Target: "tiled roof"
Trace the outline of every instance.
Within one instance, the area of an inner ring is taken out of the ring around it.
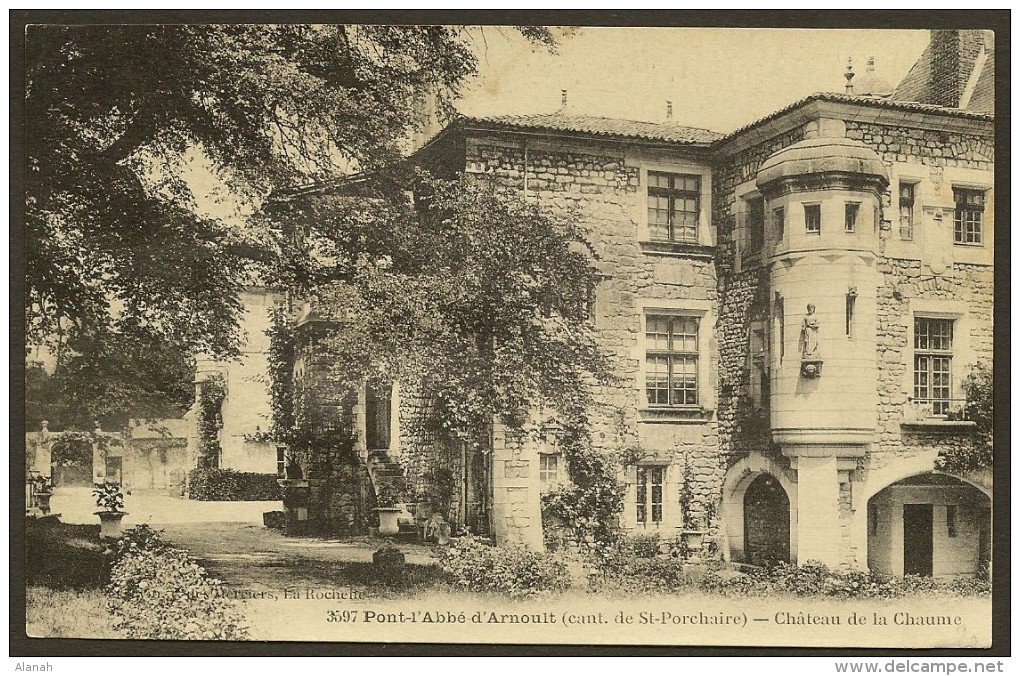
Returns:
[[[861,105],[922,113],[927,113],[980,120],[993,120],[993,115],[973,111],[914,102],[893,100],[889,98],[882,98],[834,93],[821,92],[812,94],[751,123],[735,130],[726,135],[725,139],[733,138],[754,127],[782,116],[791,111],[815,100]]]
[[[932,46],[930,42],[919,59],[913,65],[907,74],[894,90],[892,98],[903,101],[917,101],[924,97],[930,78],[932,55]]]
[[[722,134],[705,129],[677,125],[669,123],[657,123],[584,115],[555,113],[536,115],[516,115],[485,117],[462,117],[462,123],[517,129],[579,133],[610,138],[634,138],[697,145],[707,145],[721,138]]]
[[[977,82],[973,93],[967,105],[967,110],[991,114],[994,114],[995,96],[995,81],[994,58],[992,54],[987,60]]]

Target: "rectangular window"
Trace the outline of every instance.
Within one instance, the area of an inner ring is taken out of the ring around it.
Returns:
[[[649,234],[652,239],[685,242],[698,242],[698,224],[700,213],[700,198],[701,180],[700,176],[648,171],[648,224]]]
[[[557,484],[559,480],[559,456],[554,454],[540,454],[539,459],[539,476],[541,486],[545,487]]]
[[[748,248],[751,253],[756,253],[762,250],[764,246],[765,223],[764,202],[761,197],[748,199]]]
[[[287,471],[286,448],[283,446],[276,446],[277,462],[277,476],[281,478],[287,478]]]
[[[665,467],[637,467],[636,499],[636,521],[641,524],[652,523],[661,523],[663,512],[663,490]]]
[[[781,242],[783,240],[785,233],[785,211],[783,207],[773,208],[772,216],[773,228],[776,234],[776,239]]]
[[[903,240],[912,240],[914,231],[914,215],[915,205],[916,183],[900,182],[899,187],[900,238]]]
[[[852,202],[845,203],[845,231],[849,233],[855,232],[860,209],[860,203]]]
[[[376,385],[366,385],[365,408],[366,424],[365,435],[366,445],[369,450],[382,450],[390,448],[391,432],[391,410],[392,384]]]
[[[648,315],[646,319],[646,392],[648,404],[652,406],[696,406],[698,402],[698,371],[699,321],[697,317],[660,315]]]
[[[950,411],[952,388],[952,365],[953,319],[915,318],[914,329],[914,399],[917,403],[930,406],[932,416],[945,416]]]
[[[821,230],[821,213],[819,204],[804,204],[805,228],[806,233],[811,234],[820,234]]]
[[[777,292],[774,298],[774,312],[776,327],[774,334],[778,343],[778,352],[779,363],[782,364],[785,353],[785,305],[784,298]]]
[[[954,226],[954,243],[966,245],[983,245],[983,219],[985,204],[985,191],[972,189],[954,188],[955,213]]]
[[[846,295],[845,300],[845,333],[848,338],[853,338],[853,328],[855,308],[855,304],[857,295],[856,288],[852,288]]]
[[[957,537],[958,534],[957,529],[957,505],[947,505],[946,510],[947,533],[948,537],[953,538]]]

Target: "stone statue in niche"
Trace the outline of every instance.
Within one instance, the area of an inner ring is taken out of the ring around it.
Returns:
[[[808,378],[818,378],[821,374],[822,360],[819,354],[819,336],[820,324],[815,312],[815,304],[807,304],[807,314],[803,320],[800,339],[801,345],[801,376]]]
[[[819,340],[818,336],[819,332],[819,322],[815,312],[816,308],[814,304],[807,304],[807,315],[803,321],[801,333],[802,355],[802,359],[812,359],[817,358],[818,354]]]

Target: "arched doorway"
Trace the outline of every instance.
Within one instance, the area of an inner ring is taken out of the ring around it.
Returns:
[[[774,561],[790,562],[790,503],[787,494],[776,478],[768,474],[761,474],[749,484],[743,497],[744,532],[744,557],[747,562],[759,564]]]
[[[90,434],[82,432],[64,432],[57,434],[51,444],[52,481],[55,487],[69,486],[82,487],[91,487],[93,483],[93,440]]]
[[[868,565],[872,571],[893,575],[945,576],[977,573],[989,563],[991,548],[991,499],[975,486],[950,475],[928,472],[901,479],[874,494],[867,503]]]

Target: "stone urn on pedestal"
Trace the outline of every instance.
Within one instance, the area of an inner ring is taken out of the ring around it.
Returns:
[[[101,509],[94,513],[99,516],[101,522],[100,539],[118,539],[122,534],[123,530],[122,519],[128,514],[123,511],[124,504],[122,493],[118,484],[112,483],[95,484],[93,494],[96,499],[96,505]]]
[[[50,501],[53,494],[52,490],[49,490],[48,486],[44,486],[43,489],[35,492],[35,497],[38,508],[43,515],[49,515],[51,511]]]
[[[398,534],[399,530],[398,517],[402,510],[396,507],[379,507],[375,509],[379,518],[379,535],[390,536]]]
[[[707,531],[695,528],[681,528],[679,531],[679,537],[684,550],[690,555],[695,555],[703,549],[705,536]]]
[[[398,488],[391,484],[380,487],[376,493],[376,511],[379,521],[379,534],[385,536],[392,536],[398,534],[399,530],[398,516],[404,511],[399,505],[403,499]]]

